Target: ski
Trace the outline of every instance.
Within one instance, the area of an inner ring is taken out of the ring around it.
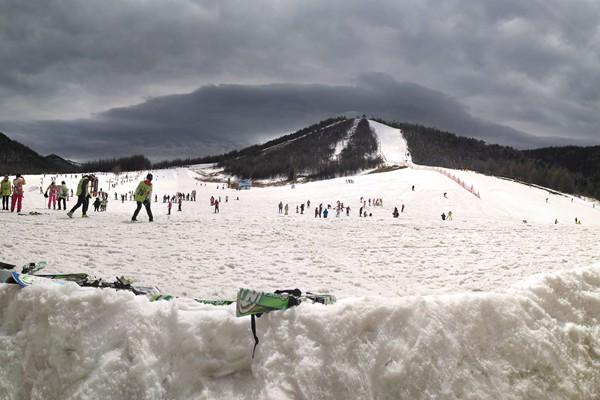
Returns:
[[[43,278],[59,280],[71,281],[79,284],[87,282],[90,276],[86,273],[60,273],[56,274],[35,274],[35,276]]]
[[[46,268],[47,264],[44,260],[36,263],[30,263],[23,266],[21,272],[24,274],[34,274],[39,271],[45,268]]]
[[[0,269],[3,269],[8,270],[16,268],[16,265],[12,264],[4,263],[5,262],[0,262]]]
[[[37,271],[41,270],[47,266],[47,263],[44,261],[41,261],[37,262],[32,262],[27,264],[22,267],[22,273],[29,274],[31,274]],[[0,263],[0,269],[10,270],[15,269],[16,269],[18,265],[1,262]]]

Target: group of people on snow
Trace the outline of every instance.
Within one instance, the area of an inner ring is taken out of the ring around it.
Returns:
[[[22,204],[24,192],[24,188],[23,187],[26,183],[24,177],[20,174],[16,174],[15,178],[11,182],[6,174],[0,184],[0,192],[2,196],[2,210],[8,211],[9,207],[9,198],[10,200],[10,211],[13,212],[15,211],[20,212],[22,208]]]

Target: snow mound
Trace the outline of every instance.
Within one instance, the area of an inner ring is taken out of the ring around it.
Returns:
[[[349,298],[331,306],[304,304],[288,311],[266,314],[256,322],[260,341],[254,361],[251,357],[252,341],[248,318],[235,318],[233,306],[213,307],[179,299],[173,302],[148,303],[147,299],[112,290],[80,289],[73,285],[20,289],[13,285],[0,285],[0,391],[5,399],[35,398],[40,399],[194,399],[213,398],[240,399],[357,398],[408,399],[517,398],[540,399],[593,398],[600,390],[598,377],[599,359],[600,264],[589,268],[538,276],[523,285],[496,292],[390,298],[378,297]]]

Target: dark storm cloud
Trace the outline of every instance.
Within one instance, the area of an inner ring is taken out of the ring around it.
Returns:
[[[350,108],[392,118],[424,122],[486,138],[492,136],[519,146],[535,142],[518,134],[522,130],[557,141],[551,137],[564,137],[575,142],[598,143],[600,69],[600,6],[592,1],[520,0],[466,2],[462,0],[428,1],[390,0],[369,1],[357,0],[262,0],[244,1],[222,0],[123,1],[85,0],[0,0],[0,120],[21,121],[13,125],[24,137],[51,127],[55,133],[76,131],[66,145],[88,148],[75,142],[78,135],[92,136],[108,147],[117,138],[127,138],[129,143],[144,135],[155,142],[158,132],[170,128],[185,133],[184,139],[200,137],[208,150],[231,146],[253,137],[245,131],[272,133]],[[216,130],[199,132],[198,121],[188,120],[193,113],[176,110],[178,116],[189,121],[176,121],[162,112],[150,113],[144,122],[138,117],[153,107],[157,110],[179,101],[184,111],[198,103],[218,110],[203,116],[205,125]],[[252,125],[243,130],[236,118],[217,122],[220,101],[239,111],[274,116],[273,127]],[[414,96],[420,104],[409,116],[410,105],[391,97],[393,89],[411,93],[411,84],[378,85],[354,79],[374,70],[401,82],[413,82]],[[89,118],[70,122],[34,123],[30,121],[82,118],[114,107],[124,107]],[[340,94],[351,91],[354,98],[368,99],[347,105]],[[414,90],[428,87],[449,95],[437,100],[436,92]],[[160,97],[174,93],[186,93],[198,87],[203,88],[190,95]],[[268,109],[281,98],[287,109]],[[249,98],[251,102],[266,101],[263,107],[245,105]],[[207,86],[231,81],[238,86]],[[436,116],[424,113],[425,108],[443,114]],[[129,108],[153,96],[154,100]],[[451,103],[461,112],[449,112]],[[277,81],[290,85],[268,86]]]
[[[143,153],[157,159],[216,154],[290,132],[325,118],[342,114],[352,116],[365,114],[391,120],[415,122],[437,127],[494,143],[509,144],[521,147],[533,147],[552,143],[545,139],[532,136],[501,125],[486,122],[471,116],[463,105],[442,93],[430,90],[411,83],[400,83],[385,75],[364,75],[355,86],[295,85],[287,84],[206,86],[188,94],[167,96],[151,99],[136,106],[111,109],[88,120],[20,122],[0,123],[0,129],[10,132],[11,136],[45,153],[53,152],[76,159]]]

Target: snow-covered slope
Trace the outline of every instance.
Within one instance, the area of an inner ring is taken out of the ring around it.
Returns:
[[[186,297],[231,298],[240,286],[266,290],[292,287],[335,294],[340,301],[334,306],[304,305],[285,312],[266,314],[258,320],[259,343],[255,360],[251,360],[252,340],[248,319],[234,317],[234,308],[200,305],[188,299],[154,303],[127,293],[66,286],[22,289],[0,284],[0,393],[7,399],[164,399],[251,399],[320,399],[363,398],[402,399],[523,398],[534,399],[591,398],[600,391],[598,375],[600,272],[600,209],[595,203],[467,171],[446,171],[480,190],[480,199],[438,171],[414,168],[357,176],[332,180],[238,191],[222,188],[223,184],[198,181],[216,171],[208,166],[154,171],[154,190],[160,202],[152,204],[156,221],[148,224],[143,210],[136,225],[129,222],[136,203],[113,198],[134,189],[147,171],[123,175],[100,174],[100,186],[111,193],[107,212],[69,220],[63,211],[48,210],[38,188],[48,186],[51,176],[28,176],[23,216],[0,211],[2,261],[20,264],[32,260],[48,260],[48,272],[86,272],[109,279],[127,274],[143,285],[158,285],[163,291]],[[162,195],[197,190],[198,202],[183,202],[183,210],[168,216]],[[335,205],[338,200],[351,207],[349,216],[332,211],[327,219],[313,217],[318,203]],[[383,207],[365,206],[371,217],[358,218],[361,199],[383,198]],[[221,197],[220,214],[215,214],[209,203],[210,196]],[[289,204],[290,215],[278,214],[277,203]],[[58,176],[74,189],[79,178]],[[312,201],[304,214],[296,213],[296,205]],[[441,221],[440,214],[453,211],[453,221]],[[391,217],[394,208],[406,207],[398,219]]]
[[[400,129],[393,128],[375,121],[369,120],[369,124],[371,128],[377,136],[379,144],[379,151],[383,159],[387,164],[398,165],[409,165],[411,161],[410,151]]]

